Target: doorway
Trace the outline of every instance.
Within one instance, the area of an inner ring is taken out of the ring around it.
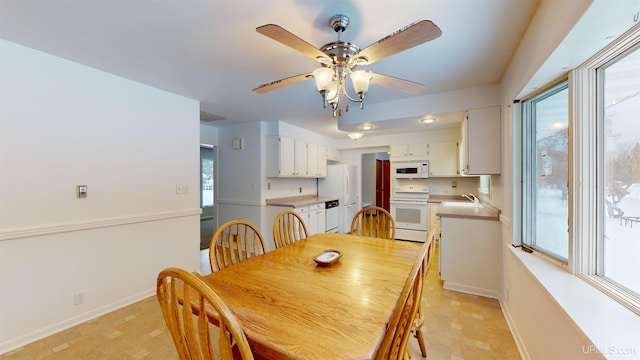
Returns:
[[[201,217],[201,233],[200,250],[207,249],[212,236],[217,226],[217,219],[215,199],[216,161],[217,151],[216,146],[206,145],[201,145],[200,150],[200,170],[201,174],[200,191],[200,205],[202,210]]]
[[[378,153],[362,154],[362,206],[365,207],[371,205],[375,205],[390,210],[389,200],[390,194],[390,166],[389,155],[386,151]]]

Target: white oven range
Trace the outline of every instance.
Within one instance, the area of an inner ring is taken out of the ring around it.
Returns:
[[[390,198],[390,212],[395,221],[396,227],[396,239],[425,242],[428,234],[428,202],[426,198]]]

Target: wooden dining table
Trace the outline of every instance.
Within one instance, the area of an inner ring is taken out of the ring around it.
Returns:
[[[370,359],[374,356],[404,285],[408,278],[422,244],[402,241],[372,238],[344,234],[320,233],[295,243],[247,260],[203,277],[206,283],[221,297],[238,319],[254,352],[268,359]],[[342,255],[338,261],[328,266],[317,265],[313,257],[327,250],[338,250]]]

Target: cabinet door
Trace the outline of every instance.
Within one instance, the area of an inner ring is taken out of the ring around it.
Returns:
[[[429,215],[430,213],[429,222],[429,230],[431,231],[435,231],[436,240],[437,239],[439,239],[440,235],[440,219],[436,214],[438,210],[440,205],[434,203],[430,203],[429,206]]]
[[[302,218],[309,231],[309,208],[308,206],[304,206],[302,207],[298,207],[291,209],[295,212]]]
[[[339,161],[340,159],[340,151],[334,148],[327,148],[326,155],[326,160],[335,161]]]
[[[268,154],[267,161],[267,174],[271,177],[290,177],[294,176],[294,142],[293,138],[282,136],[269,136],[267,140],[267,150]]]
[[[309,235],[312,235],[317,233],[326,232],[326,222],[324,208],[324,203],[320,204],[317,204],[309,206],[309,220],[307,225],[308,229]]]
[[[280,137],[279,155],[280,159],[280,175],[283,176],[285,175],[288,176],[294,175],[295,168],[294,157],[295,146],[294,143],[294,139],[287,137]]]
[[[306,177],[317,177],[318,173],[318,145],[309,143],[307,146],[307,166]]]
[[[404,160],[404,158],[408,156],[408,145],[390,145],[390,158],[393,159]]]
[[[294,157],[294,175],[303,177],[306,176],[307,170],[307,144],[304,140],[295,139],[294,142],[295,146]]]
[[[322,146],[318,146],[317,166],[318,170],[317,175],[319,177],[326,177],[327,173],[327,151],[326,147]]]
[[[395,145],[390,145],[390,159],[393,160],[407,161],[416,160],[423,160],[427,159],[428,153],[428,148],[427,144],[397,144]]]
[[[466,143],[467,147],[466,151],[467,161],[465,165],[466,174],[471,175],[476,175],[499,174],[501,171],[501,131],[500,108],[499,106],[476,109],[469,110],[466,122]]]
[[[411,144],[409,145],[408,146],[408,156],[413,159],[418,160],[422,160],[427,159],[429,149],[427,144]]]
[[[458,156],[458,144],[454,140],[449,142],[437,142],[428,144],[429,154],[429,176],[457,176]]]
[[[459,147],[458,151],[459,151],[458,167],[457,171],[459,175],[467,174],[468,162],[468,152],[467,135],[468,113],[466,113],[461,126],[461,131],[460,136]]]

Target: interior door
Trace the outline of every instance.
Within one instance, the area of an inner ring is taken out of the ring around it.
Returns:
[[[388,211],[390,210],[389,198],[390,196],[390,161],[386,160],[376,159],[376,206],[382,207]]]

